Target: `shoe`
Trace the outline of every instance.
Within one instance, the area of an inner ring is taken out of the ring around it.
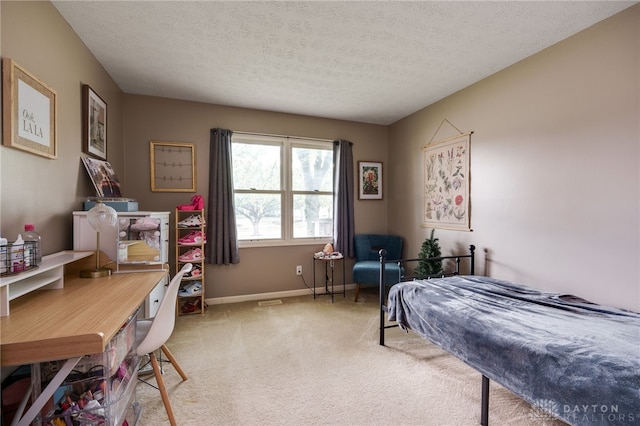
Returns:
[[[201,294],[202,290],[202,286],[201,281],[195,281],[184,286],[179,290],[178,294],[183,297],[194,296]]]
[[[191,283],[184,286],[180,288],[178,294],[183,297],[192,296],[196,295],[200,293],[202,289],[201,283],[200,281],[196,281],[196,282]]]
[[[201,261],[202,259],[202,252],[200,248],[195,248],[186,252],[178,257],[179,262],[184,262]]]
[[[193,205],[191,204],[184,204],[182,205],[178,205],[177,208],[178,210],[185,211],[191,211],[195,209]]]
[[[200,302],[199,298],[194,300],[189,300],[183,305],[181,309],[183,313],[192,313],[197,311],[200,310]]]
[[[194,210],[203,210],[204,208],[204,200],[202,196],[200,195],[194,195],[191,200],[192,201],[192,205]]]
[[[203,243],[203,240],[206,244],[206,236],[200,231],[193,231],[179,238],[177,242],[182,245],[199,245]]]
[[[206,242],[206,236],[200,231],[194,231],[178,239],[178,244],[189,245],[199,245]]]
[[[204,201],[201,195],[194,195],[191,200],[191,204],[186,204],[178,205],[176,209],[184,211],[203,210],[204,208]]]
[[[202,271],[200,266],[198,265],[193,265],[193,266],[192,270],[188,272],[183,275],[183,279],[192,279],[200,277],[202,275]]]
[[[183,220],[178,222],[178,226],[183,227],[199,227],[203,225],[205,223],[203,218],[199,215],[192,215]]]

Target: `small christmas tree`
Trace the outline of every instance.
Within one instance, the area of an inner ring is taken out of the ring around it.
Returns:
[[[423,279],[428,277],[431,275],[438,275],[443,273],[442,264],[442,260],[420,260],[415,272],[416,278]],[[432,258],[441,256],[441,251],[439,243],[439,239],[434,237],[434,233],[435,229],[432,229],[429,238],[425,239],[422,244],[419,256],[421,259]]]

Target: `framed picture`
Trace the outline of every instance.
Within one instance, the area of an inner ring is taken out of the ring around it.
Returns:
[[[358,163],[359,173],[359,199],[366,200],[379,200],[383,198],[382,162],[376,162],[362,161]]]
[[[88,85],[83,85],[82,90],[82,115],[83,137],[83,152],[103,160],[107,160],[107,103]]]
[[[3,144],[12,147],[53,159],[57,158],[57,95],[55,91],[26,70],[11,59],[5,58],[3,62]]]
[[[424,220],[423,227],[470,231],[470,133],[467,133],[423,147],[424,163]]]
[[[91,179],[95,189],[97,197],[102,198],[121,198],[122,196],[119,182],[115,172],[111,165],[105,161],[95,159],[85,155],[81,156],[81,159]]]
[[[151,188],[152,192],[196,192],[195,144],[189,143],[167,142],[150,141],[150,150]]]

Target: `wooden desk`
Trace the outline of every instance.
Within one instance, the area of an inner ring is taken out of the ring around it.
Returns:
[[[51,360],[63,359],[103,352],[107,344],[142,303],[151,290],[166,276],[166,272],[157,271],[153,272],[122,273],[102,278],[80,278],[69,274],[65,276],[64,288],[52,290],[39,290],[23,296],[11,302],[11,315],[0,319],[0,350],[2,366],[28,364]]]
[[[76,276],[65,276],[64,288],[53,290],[39,290],[23,296],[11,302],[11,316],[0,318],[0,352],[3,366],[10,365],[28,364],[104,352],[106,345],[128,319],[144,301],[144,299],[166,274],[166,272],[150,272],[122,273],[102,278],[80,278]]]
[[[72,368],[78,363],[82,356],[104,352],[109,342],[143,303],[145,298],[166,275],[168,271],[153,271],[121,273],[102,278],[78,278],[78,272],[88,264],[79,261],[65,266],[64,288],[34,291],[11,301],[11,315],[0,318],[0,353],[2,366],[29,364],[55,360],[68,360],[41,394],[35,394],[36,399],[28,411],[17,424],[26,426],[32,421]],[[20,413],[24,407],[29,394],[23,400]],[[89,265],[95,265],[95,258],[90,258]]]

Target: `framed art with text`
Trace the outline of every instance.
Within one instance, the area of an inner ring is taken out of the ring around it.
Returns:
[[[57,92],[9,58],[3,58],[3,144],[12,147],[53,159],[57,158]]]
[[[358,190],[359,199],[366,200],[381,200],[383,197],[382,189],[383,191],[382,170],[382,162],[358,161],[359,177],[359,192]]]
[[[107,160],[107,104],[90,86],[85,84],[82,88],[82,107],[83,143],[83,152],[103,160]]]

